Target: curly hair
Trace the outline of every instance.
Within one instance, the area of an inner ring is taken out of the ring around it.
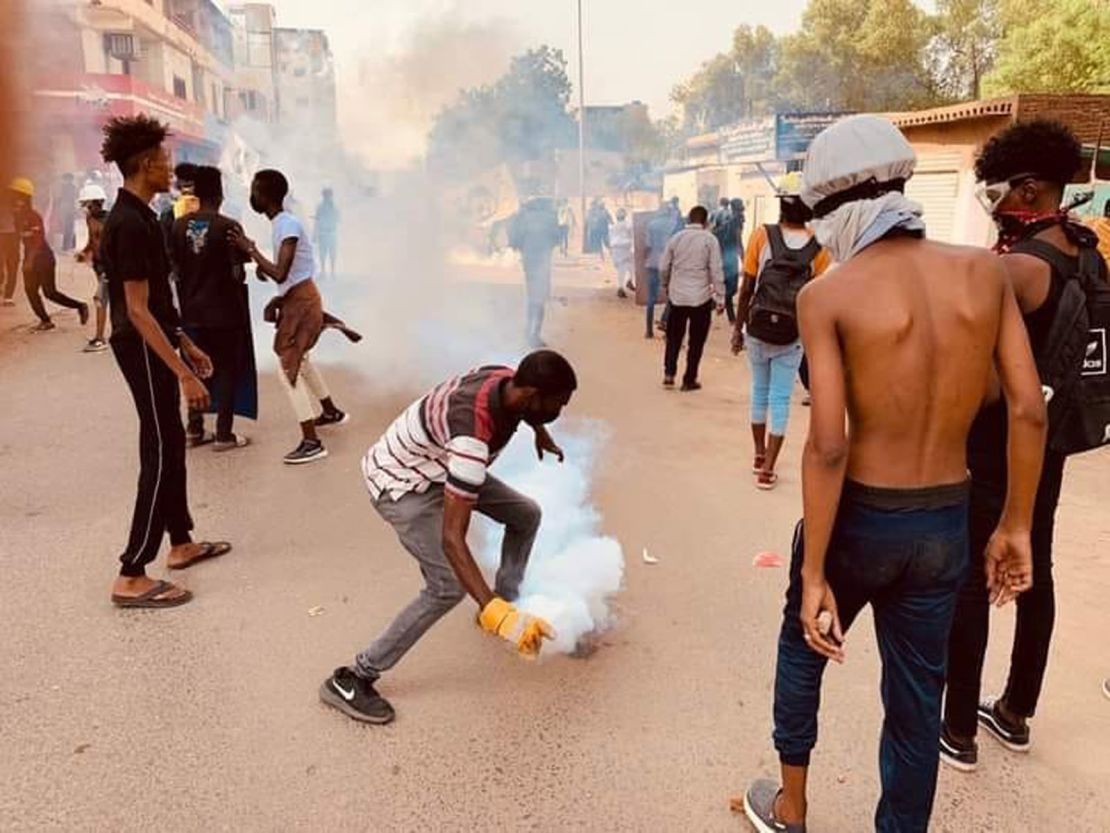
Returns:
[[[1082,164],[1080,142],[1068,127],[1056,121],[1039,119],[1014,124],[991,138],[980,151],[975,163],[975,175],[980,182],[1002,182],[1022,174],[1035,174],[1038,178],[1064,186],[1069,183]]]
[[[101,148],[101,155],[105,162],[116,164],[124,177],[132,176],[139,170],[139,156],[160,146],[170,134],[167,126],[155,119],[142,114],[131,117],[115,117],[105,124],[103,128],[104,137]]]

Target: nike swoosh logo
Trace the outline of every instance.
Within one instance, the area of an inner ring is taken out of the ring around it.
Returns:
[[[334,689],[338,691],[343,698],[348,702],[353,701],[355,694],[354,690],[349,690],[345,689],[337,682],[333,681],[332,684]]]

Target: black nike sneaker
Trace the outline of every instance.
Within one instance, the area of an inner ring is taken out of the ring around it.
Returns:
[[[999,710],[997,700],[986,700],[979,705],[977,714],[979,725],[986,730],[1004,747],[1012,752],[1027,753],[1031,747],[1030,733],[1028,725],[1024,723],[1016,724],[1006,719]]]
[[[967,741],[959,741],[952,737],[946,726],[942,726],[939,742],[940,760],[947,765],[961,772],[973,772],[977,770],[978,756],[977,744],[974,739]]]
[[[349,421],[350,417],[347,413],[338,409],[328,412],[326,411],[316,418],[315,423],[315,427],[326,427],[342,425]]]
[[[389,702],[378,694],[372,682],[358,676],[351,667],[340,667],[320,686],[319,695],[322,702],[340,711],[355,720],[367,723],[382,725],[392,722],[395,717],[395,712]]]
[[[304,439],[295,449],[284,456],[283,463],[293,465],[310,463],[316,460],[322,459],[328,456],[328,452],[319,440],[310,440]]]

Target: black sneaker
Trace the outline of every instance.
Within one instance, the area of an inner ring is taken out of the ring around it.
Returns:
[[[331,412],[325,412],[315,420],[315,427],[325,427],[342,425],[349,421],[349,414],[337,409]]]
[[[322,702],[342,712],[353,719],[367,723],[382,725],[392,722],[395,717],[395,712],[389,702],[378,694],[372,682],[358,676],[350,667],[340,667],[320,686],[319,695]]]
[[[308,440],[302,440],[298,447],[283,457],[284,463],[293,465],[308,463],[328,456],[328,452],[319,440],[312,441]]]
[[[1027,725],[1012,723],[1002,716],[997,707],[997,700],[988,700],[981,703],[978,708],[978,723],[1008,750],[1020,753],[1027,753],[1030,749],[1030,733]]]
[[[92,338],[83,349],[83,352],[92,353],[99,352],[103,352],[109,349],[107,342],[103,339],[97,338]]]
[[[684,382],[681,387],[681,391],[686,392],[691,392],[701,390],[702,386],[699,382],[695,381],[693,382]]]
[[[967,741],[956,741],[949,732],[947,726],[942,726],[939,744],[940,760],[944,763],[957,771],[970,773],[977,770],[978,756],[977,744],[974,739]]]

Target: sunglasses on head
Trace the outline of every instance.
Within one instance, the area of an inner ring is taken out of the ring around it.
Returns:
[[[988,213],[993,214],[999,205],[1013,189],[1027,182],[1039,178],[1033,173],[1023,173],[1000,182],[984,184],[977,189],[976,196],[979,202]]]

